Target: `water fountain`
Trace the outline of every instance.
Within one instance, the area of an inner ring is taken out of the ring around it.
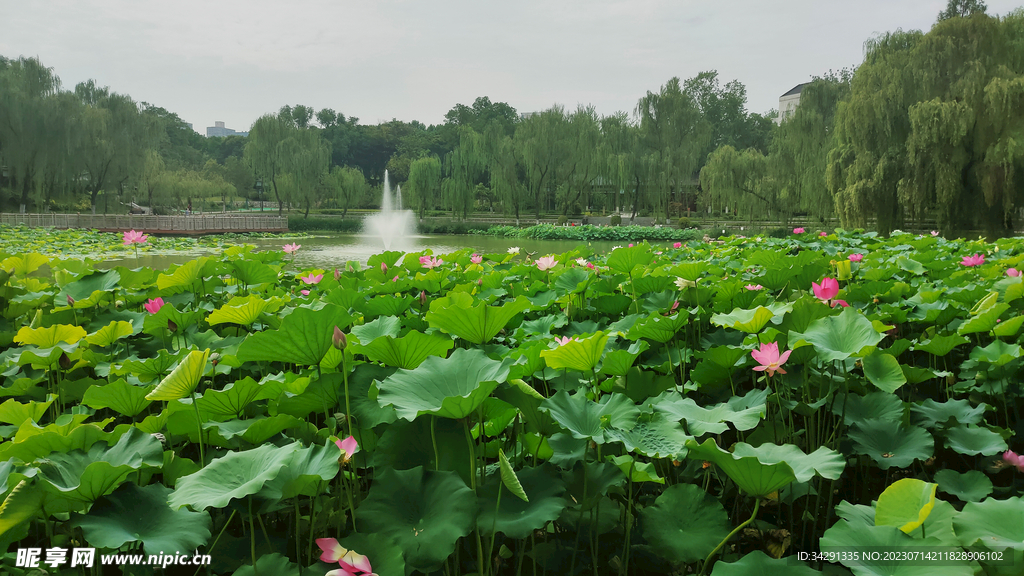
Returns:
[[[381,208],[380,212],[367,217],[364,223],[364,235],[382,239],[385,250],[408,250],[406,245],[415,232],[415,225],[413,212],[402,209],[401,189],[399,185],[393,195],[390,185],[388,173],[385,170]]]

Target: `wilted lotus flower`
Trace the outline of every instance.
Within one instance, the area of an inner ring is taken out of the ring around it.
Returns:
[[[335,325],[332,341],[334,347],[339,350],[344,350],[347,345],[347,338],[337,325],[336,327]]]
[[[164,302],[161,296],[154,299],[150,299],[144,304],[144,308],[151,314],[155,314],[164,306]]]
[[[960,264],[967,267],[972,267],[984,264],[985,259],[984,255],[980,255],[976,253],[972,256],[964,256]]]
[[[759,366],[753,367],[754,371],[768,371],[769,376],[773,376],[776,371],[786,375],[786,371],[780,367],[786,362],[791,353],[791,349],[786,351],[780,355],[777,343],[773,342],[771,343],[761,343],[758,350],[753,350],[751,354],[755,361],[759,362]]]
[[[480,264],[482,261],[482,257],[480,254],[474,253],[471,257],[471,263],[476,264]]]
[[[541,271],[546,271],[554,267],[558,263],[553,256],[546,256],[536,260],[536,264],[537,268]]]
[[[302,246],[295,243],[291,243],[293,244],[288,244],[283,246],[284,252],[288,254],[293,254],[298,251]]]
[[[211,354],[209,358],[211,362],[211,364],[215,367],[217,366],[221,358],[221,357],[220,353],[215,352]]]

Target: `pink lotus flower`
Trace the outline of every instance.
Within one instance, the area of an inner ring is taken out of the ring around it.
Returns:
[[[123,243],[126,247],[133,244],[142,244],[147,242],[148,236],[140,232],[133,230],[123,232]]]
[[[587,268],[594,270],[596,269],[595,265],[592,263],[589,262],[586,264]]]
[[[1024,472],[1024,455],[1019,455],[1013,452],[1014,451],[1007,450],[1002,456],[1005,463],[1012,466],[1016,467],[1020,472]]]
[[[930,232],[931,237],[932,236],[935,237],[939,236],[939,232],[934,230]]]
[[[541,271],[545,271],[551,269],[558,263],[553,256],[545,256],[536,260],[536,264],[537,268]]]
[[[839,288],[837,279],[825,277],[822,281],[820,285],[812,282],[813,292],[815,297],[823,301],[830,301],[838,294]]]
[[[863,259],[863,254],[857,253],[849,255],[849,260],[852,262],[861,262]]]
[[[340,273],[338,269],[336,267],[334,270],[334,278],[337,282],[340,278]]]
[[[439,266],[444,263],[442,259],[429,256],[421,256],[419,260],[422,266],[428,269],[432,269]]]
[[[164,302],[161,296],[154,299],[150,299],[144,304],[144,308],[151,314],[156,314],[164,306]]]
[[[322,551],[320,560],[327,563],[339,562],[341,568],[327,573],[327,576],[377,576],[371,572],[372,568],[367,557],[344,547],[334,538],[322,538],[315,541]]]
[[[822,231],[819,233],[819,237],[827,237],[828,234],[826,232]]]
[[[682,243],[680,242],[675,242],[672,247],[677,249],[682,247]]]
[[[336,349],[340,350],[344,350],[347,345],[347,339],[345,335],[337,325],[335,325],[333,334],[332,339],[332,344]],[[345,448],[339,443],[339,447],[344,450]]]
[[[299,291],[304,296],[308,296],[310,293],[310,291],[305,289]]]
[[[1008,276],[1013,277],[1017,277],[1021,276],[1021,272],[1016,269],[1011,267],[1011,268],[1007,269],[1006,274]]]
[[[474,253],[471,257],[471,263],[474,264],[480,264],[482,261],[482,257],[480,254]]]
[[[351,435],[344,439],[339,439],[334,442],[344,454],[341,460],[342,464],[347,463],[359,450],[358,444],[355,438]]]
[[[834,308],[838,306],[841,307],[849,307],[849,304],[844,300],[840,299],[830,300],[830,305]]]
[[[387,273],[388,267],[385,262],[381,262],[380,268],[382,273],[385,274]]]
[[[629,243],[628,246],[629,247],[634,247],[634,244],[633,243]]]
[[[745,285],[745,289],[752,291],[762,290],[764,288],[762,285],[756,284],[747,284],[749,285]]]
[[[776,371],[782,374],[787,374],[781,367],[787,360],[791,353],[791,349],[786,351],[780,355],[777,343],[773,342],[767,344],[761,343],[758,350],[753,350],[751,354],[755,361],[759,362],[760,365],[753,368],[754,371],[768,371],[769,376],[773,376]]]
[[[801,227],[798,227],[793,229],[793,234],[801,234],[805,233],[805,229]]]
[[[972,267],[984,264],[985,257],[976,253],[972,256],[964,256],[960,264],[967,267]]]
[[[311,271],[307,276],[298,276],[298,279],[302,281],[305,285],[314,285],[319,283],[323,278],[323,274],[318,274],[314,275]]]
[[[557,342],[560,347],[574,340],[576,341],[580,341],[578,338],[574,337],[571,338],[567,336],[561,338],[556,336],[554,341]]]
[[[392,278],[392,282],[397,282],[399,278],[399,276],[397,275]]]
[[[287,244],[283,246],[283,249],[286,254],[293,254],[298,251],[302,246],[295,243],[291,244]]]

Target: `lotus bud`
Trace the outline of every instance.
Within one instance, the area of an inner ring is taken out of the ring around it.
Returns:
[[[337,325],[336,327],[335,325],[332,343],[335,348],[339,350],[344,350],[347,345],[347,338]]]
[[[210,355],[210,360],[213,366],[216,367],[221,359],[221,355],[219,353],[215,352]]]
[[[115,306],[116,308],[120,308],[124,306],[124,301],[122,300],[116,300],[115,302]]]
[[[69,306],[73,306],[75,302],[74,298],[69,294],[68,294],[66,298]]]
[[[66,352],[62,352],[58,362],[61,369],[66,371],[70,369],[72,365],[71,359],[67,356]]]
[[[340,272],[336,267],[334,270],[334,278],[337,282],[340,278]]]
[[[176,323],[172,320],[168,319],[167,323],[167,327],[168,329],[171,333],[175,333],[178,329],[178,327]]]
[[[482,278],[477,280],[477,284],[478,286],[482,286]]]
[[[380,265],[381,271],[384,274],[388,273],[387,272],[388,268],[385,262],[381,262],[381,267]]]
[[[420,304],[421,308],[422,306],[426,306],[427,302],[427,298],[426,294],[424,290],[421,290],[419,297]]]

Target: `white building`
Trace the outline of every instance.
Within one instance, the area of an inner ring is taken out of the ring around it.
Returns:
[[[803,83],[797,85],[793,88],[781,96],[779,100],[779,109],[776,123],[780,124],[785,120],[791,117],[799,103],[802,89],[810,83]]]
[[[221,137],[233,135],[247,136],[249,132],[236,132],[235,130],[225,127],[225,123],[222,121],[215,121],[215,127],[207,127],[206,137]]]

